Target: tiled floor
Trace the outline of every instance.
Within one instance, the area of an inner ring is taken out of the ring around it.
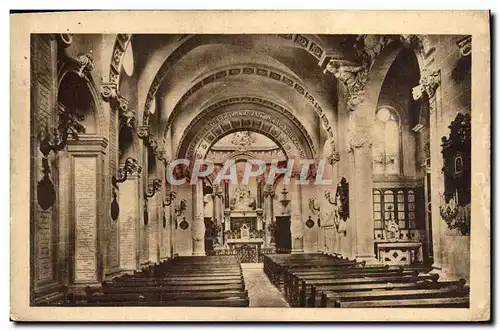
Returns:
[[[243,274],[250,301],[250,307],[289,307],[288,303],[284,299],[280,291],[273,286],[263,271],[263,267],[262,263],[242,263]]]

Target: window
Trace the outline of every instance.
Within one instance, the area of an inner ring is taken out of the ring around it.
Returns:
[[[382,107],[377,111],[374,125],[373,152],[373,170],[374,174],[383,175],[396,175],[400,174],[400,133],[398,117],[396,112],[390,108],[386,107]]]
[[[418,215],[424,215],[424,212],[418,213],[416,203],[416,189],[398,188],[390,188],[388,189],[374,189],[373,194],[374,226],[375,229],[382,229],[383,227],[382,221],[392,219],[398,221],[399,229],[416,229],[423,228],[424,220],[417,220]]]

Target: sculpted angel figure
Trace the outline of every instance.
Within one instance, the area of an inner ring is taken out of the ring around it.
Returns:
[[[335,77],[344,83],[350,91],[354,87],[358,80],[358,74],[364,70],[364,66],[360,66],[344,65],[339,60],[331,59],[325,68],[324,72],[328,72],[332,73]]]

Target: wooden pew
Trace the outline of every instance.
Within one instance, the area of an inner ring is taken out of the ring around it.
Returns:
[[[342,302],[337,306],[340,308],[392,308],[398,307],[413,308],[469,308],[469,297],[453,297],[451,298],[425,298],[413,299],[387,300],[365,301],[358,301]]]
[[[300,273],[287,274],[285,278],[284,291],[285,296],[292,305],[304,305],[308,291],[308,286],[314,285],[329,284],[333,283],[342,279],[357,279],[372,278],[383,279],[383,277],[415,277],[419,274],[415,271],[405,271],[401,268],[390,270],[383,268],[376,270],[373,269],[368,272],[364,272],[362,267],[355,272],[347,272],[337,271],[337,272],[324,275],[311,275]]]
[[[332,292],[324,292],[322,295],[321,307],[338,307],[347,302],[371,301],[386,300],[407,300],[433,298],[454,298],[467,296],[469,292],[465,287],[448,286],[440,288],[420,289],[390,290],[379,290],[356,292],[346,292],[342,293]]]
[[[246,290],[241,267],[236,257],[217,256],[219,257],[180,257],[168,261],[145,267],[131,275],[125,275],[115,278],[110,282],[104,282],[100,288],[87,288],[86,295],[71,296],[66,300],[69,305],[94,306],[189,306],[240,307],[249,305],[248,293]]]

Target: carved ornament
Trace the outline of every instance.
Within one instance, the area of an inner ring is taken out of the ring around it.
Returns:
[[[471,35],[466,37],[461,39],[456,43],[459,48],[459,49],[461,56],[466,57],[471,55],[472,47],[471,43],[472,39]]]
[[[424,68],[421,72],[421,77],[418,85],[412,89],[412,95],[414,100],[417,100],[421,98],[423,93],[425,92],[430,100],[433,98],[437,89],[440,85],[441,81],[440,74],[440,70],[432,71]]]

